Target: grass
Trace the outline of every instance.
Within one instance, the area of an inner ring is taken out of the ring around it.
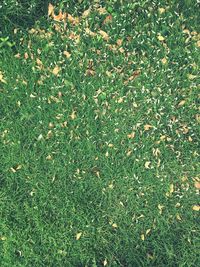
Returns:
[[[105,10],[99,10],[95,4],[85,19],[71,7],[70,12],[79,15],[81,21],[76,24],[68,22],[65,30],[63,24],[44,18],[31,29],[26,31],[19,29],[9,36],[12,47],[3,44],[0,54],[1,130],[0,249],[1,256],[0,265],[4,267],[17,266],[132,266],[175,266],[186,267],[199,265],[199,228],[198,195],[199,151],[198,147],[199,113],[198,101],[199,87],[199,18],[197,1],[188,1],[182,6],[176,0],[170,3],[159,1],[142,1],[138,2],[124,1],[123,5],[118,5],[118,1],[108,1],[105,5]],[[63,0],[63,11],[67,8]]]

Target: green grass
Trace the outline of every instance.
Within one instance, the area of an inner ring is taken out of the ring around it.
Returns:
[[[199,109],[198,105],[199,89],[199,46],[200,38],[198,1],[169,1],[141,1],[137,2],[127,1],[107,1],[105,7],[108,12],[100,15],[94,4],[87,18],[81,18],[78,25],[67,24],[66,28],[50,19],[44,18],[33,27],[35,30],[19,30],[9,36],[13,46],[2,45],[0,56],[1,149],[0,200],[0,263],[2,267],[21,266],[62,266],[122,266],[138,267],[145,266],[195,267],[199,265],[199,212],[192,209],[199,204],[198,191],[193,184],[198,181],[199,165]],[[110,36],[106,42],[99,33],[100,28]],[[80,15],[80,10],[70,6],[70,13]],[[112,13],[112,21],[106,24],[102,21]],[[86,33],[86,27],[97,34],[93,37]],[[58,75],[54,75],[52,71],[57,65],[60,69]],[[68,51],[71,55],[68,59],[62,51]],[[62,9],[67,11],[65,0]]]

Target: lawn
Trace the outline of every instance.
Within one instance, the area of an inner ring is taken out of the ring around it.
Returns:
[[[200,22],[199,1],[144,1],[113,0],[107,1],[55,1],[44,10],[45,15],[24,27],[21,21],[16,25],[9,19],[1,25],[0,40],[0,240],[0,266],[5,267],[60,267],[93,267],[98,266],[117,267],[196,267],[200,265],[199,204],[200,177],[199,172],[199,129],[200,115],[199,110]]]

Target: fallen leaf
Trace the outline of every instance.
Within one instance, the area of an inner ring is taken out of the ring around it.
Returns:
[[[194,185],[196,187],[194,188],[200,189],[200,182],[196,181]]]
[[[200,206],[199,205],[195,205],[191,208],[195,211],[200,211]]]
[[[85,10],[82,14],[83,19],[84,18],[88,17],[91,11],[90,7],[89,9]]]
[[[59,66],[55,66],[53,70],[52,71],[52,72],[56,77],[60,71],[61,70]]]
[[[159,33],[157,37],[159,41],[164,41],[166,39],[161,35]]]
[[[108,263],[106,259],[103,261],[103,266],[106,266]]]
[[[74,110],[70,116],[73,121],[76,117],[76,112]]]
[[[169,192],[171,195],[174,191],[174,185],[172,184],[170,184],[170,188]]]
[[[164,58],[160,61],[164,64],[168,63],[167,62],[167,59],[165,58]]]
[[[177,212],[176,217],[178,221],[181,221],[182,220],[179,214]]]
[[[147,229],[146,231],[146,235],[148,235],[150,233],[151,229]]]
[[[145,235],[143,234],[141,234],[141,240],[144,241],[145,239]]]
[[[104,19],[103,24],[107,24],[112,22],[112,17],[113,16],[109,15]]]
[[[7,83],[3,76],[2,72],[0,70],[0,82],[7,84],[5,83]]]
[[[39,141],[41,141],[43,139],[43,135],[41,134],[40,134],[37,139]]]
[[[153,126],[149,124],[145,124],[147,125],[144,125],[144,130],[147,131],[151,129],[152,127],[153,129]]]
[[[62,21],[63,20],[65,15],[61,13],[63,12],[60,10],[58,15],[53,15],[53,19],[58,22]]]
[[[166,11],[165,10],[164,8],[158,8],[159,13],[162,14]]]
[[[71,56],[71,55],[68,51],[64,51],[63,54],[67,57],[65,58],[70,58]]]
[[[29,57],[28,53],[26,52],[25,51],[24,58],[26,59],[30,58]]]
[[[113,228],[117,228],[118,227],[116,223],[113,223],[112,226]]]
[[[43,65],[42,61],[38,58],[36,58],[36,61],[37,65],[42,66]]]
[[[151,168],[149,167],[151,162],[150,161],[146,161],[148,162],[145,162],[145,168],[147,169]]]
[[[105,31],[101,30],[99,30],[99,34],[101,35],[104,40],[108,41],[109,40],[109,36]]]
[[[97,10],[100,15],[108,13],[107,12],[107,11],[105,7],[101,7],[97,9]]]
[[[197,41],[196,45],[198,46],[196,47],[200,47],[200,40],[198,41]]]
[[[183,100],[179,102],[178,107],[180,107],[184,105],[186,101],[184,100]]]
[[[48,16],[54,16],[54,6],[50,3],[49,2],[48,9]]]
[[[121,46],[123,42],[123,40],[122,39],[118,39],[116,42],[118,46]]]
[[[196,78],[197,76],[196,75],[188,74],[188,79],[192,80]]]
[[[133,139],[135,136],[135,132],[131,132],[133,133],[127,135],[128,138]]]
[[[89,28],[86,28],[85,30],[86,34],[87,34],[93,37],[96,36],[96,33],[91,31]]]
[[[73,25],[77,25],[79,22],[79,18],[75,17],[71,16],[73,15],[68,14],[67,18],[69,22],[73,24]]]
[[[80,233],[77,233],[76,236],[76,240],[79,240],[82,235],[81,231]]]

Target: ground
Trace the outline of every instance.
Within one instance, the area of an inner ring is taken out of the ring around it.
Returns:
[[[199,125],[200,119],[198,103],[199,89],[200,34],[198,21],[199,17],[196,1],[188,1],[189,5],[182,5],[177,1],[137,1],[109,1],[104,5],[93,4],[85,9],[76,11],[73,5],[69,11],[66,5],[49,5],[46,16],[27,30],[16,27],[10,35],[1,37],[0,68],[0,88],[1,116],[0,132],[1,138],[0,239],[1,267],[18,266],[146,266],[198,266],[199,260],[198,249],[199,245],[198,228],[200,209],[198,195],[200,186],[199,179]]]

